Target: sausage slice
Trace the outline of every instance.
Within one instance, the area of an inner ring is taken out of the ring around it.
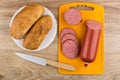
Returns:
[[[65,42],[63,41],[70,40],[68,39],[75,41],[77,44],[77,40],[75,35],[68,33],[64,35],[61,41],[63,43]]]
[[[72,8],[68,9],[64,14],[64,19],[68,24],[75,25],[80,23],[82,19],[81,15],[78,9]]]
[[[78,48],[76,43],[72,40],[67,40],[63,43],[62,47],[62,51],[64,55],[68,58],[72,59],[77,57],[78,55]]]
[[[66,28],[62,29],[62,30],[60,34],[60,38],[61,40],[63,36],[68,33],[75,35],[76,35],[76,34],[74,30],[70,28]]]

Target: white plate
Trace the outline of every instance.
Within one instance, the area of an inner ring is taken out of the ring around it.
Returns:
[[[53,14],[48,8],[44,7],[45,9],[45,13],[44,11],[43,15],[47,15],[51,16],[52,20],[52,24],[53,24],[51,29],[46,36],[41,44],[38,49],[32,50],[27,49],[22,46],[22,43],[24,39],[23,38],[21,39],[16,39],[12,37],[13,41],[21,48],[28,51],[38,51],[43,49],[47,47],[52,43],[55,38],[57,31],[57,23],[55,18]],[[17,14],[26,6],[24,6],[22,7],[15,12],[10,22],[10,27],[12,24],[12,22]]]

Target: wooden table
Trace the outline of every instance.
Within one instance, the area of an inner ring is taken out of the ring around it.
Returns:
[[[29,3],[40,3],[45,6],[49,8],[54,14],[57,20],[58,18],[58,9],[59,5],[65,3],[75,1],[73,0],[0,0],[0,80],[120,80],[120,25],[120,0],[82,0],[84,1],[88,1],[98,3],[104,5],[105,9],[105,73],[102,75],[62,75],[57,72],[57,68],[52,67],[50,66],[46,66],[44,67],[21,59],[14,54],[16,52],[22,52],[33,55],[43,57],[57,61],[57,35],[54,41],[50,46],[43,50],[35,53],[25,51],[18,47],[12,40],[9,34],[9,23],[12,16],[16,10],[25,5]],[[74,0],[77,1],[81,1],[79,0]]]

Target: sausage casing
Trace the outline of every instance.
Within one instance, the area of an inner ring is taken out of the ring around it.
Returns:
[[[96,58],[96,56],[98,48],[100,37],[102,26],[100,23],[94,20],[88,20],[86,23],[86,31],[84,39],[81,50],[80,55],[81,59],[85,62],[89,62],[87,63],[93,62]]]

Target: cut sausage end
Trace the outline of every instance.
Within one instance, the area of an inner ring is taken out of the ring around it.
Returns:
[[[88,20],[86,23],[87,27],[91,28],[92,29],[96,29],[101,30],[102,26],[100,23],[94,20]]]

